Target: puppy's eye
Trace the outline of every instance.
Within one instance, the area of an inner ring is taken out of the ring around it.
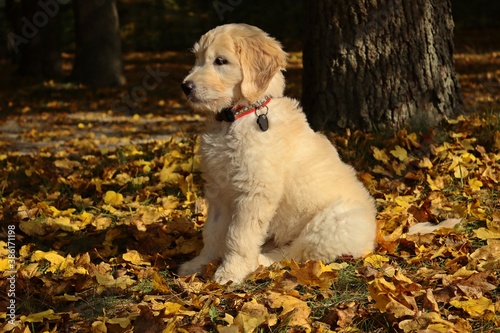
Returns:
[[[221,57],[217,57],[214,61],[214,64],[220,66],[220,65],[224,65],[228,64],[228,61],[225,59]]]

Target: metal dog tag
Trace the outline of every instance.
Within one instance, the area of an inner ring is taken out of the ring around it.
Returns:
[[[260,129],[264,132],[268,130],[269,126],[268,119],[266,115],[264,114],[260,114],[257,119],[257,123]]]

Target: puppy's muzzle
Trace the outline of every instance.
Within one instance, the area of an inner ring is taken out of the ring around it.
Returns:
[[[181,87],[184,93],[188,98],[189,96],[194,89],[195,87],[195,85],[193,81],[186,81],[181,84]]]

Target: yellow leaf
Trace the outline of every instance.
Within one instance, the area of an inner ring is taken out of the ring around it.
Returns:
[[[375,255],[371,255],[364,259],[364,265],[370,264],[375,268],[380,268],[385,264],[383,263],[389,262],[389,258],[388,258],[384,256],[373,254]]]
[[[346,262],[341,262],[343,263],[332,263],[328,265],[327,266],[331,268],[333,270],[334,270],[338,271],[346,268],[350,265]]]
[[[488,230],[495,233],[500,233],[500,220],[496,214],[500,215],[500,211],[499,213],[498,211],[493,213],[493,220],[487,220],[486,222]]]
[[[38,312],[40,313],[31,314],[28,316],[21,316],[21,320],[22,322],[35,323],[40,323],[44,321],[44,319],[51,320],[58,320],[62,318],[59,315],[55,314],[53,310],[46,310],[48,311]]]
[[[55,302],[74,302],[82,300],[82,298],[78,296],[73,295],[69,295],[65,293],[63,296],[53,296],[52,299]]]
[[[170,293],[170,288],[164,279],[156,272],[154,272],[152,278],[152,286],[161,293],[167,294]]]
[[[383,175],[390,177],[393,177],[393,174],[385,169],[380,165],[376,165],[372,170],[373,173],[375,173]]]
[[[311,260],[300,266],[293,259],[290,263],[291,272],[290,270],[291,275],[297,278],[298,282],[305,285],[309,285],[318,286],[322,289],[328,289],[336,279],[337,275],[337,272],[333,270],[331,266],[325,265],[319,260]]]
[[[44,259],[48,261],[53,265],[59,265],[64,262],[65,258],[53,251],[45,252],[38,250],[33,253],[31,257],[31,261],[35,261],[36,262],[41,260]]]
[[[16,266],[12,260],[7,258],[3,258],[5,259],[0,259],[0,272],[9,271],[15,270]]]
[[[394,299],[390,299],[392,300],[387,304],[384,311],[394,315],[396,318],[400,318],[406,316],[413,316],[415,315],[415,311],[409,308],[405,305],[401,303]]]
[[[470,187],[473,191],[479,191],[483,185],[483,183],[479,180],[476,178],[471,178],[473,179],[469,179],[468,183]]]
[[[131,322],[130,318],[124,317],[120,317],[122,318],[115,318],[107,319],[107,323],[112,324],[117,324],[122,328],[128,328],[126,327],[130,326]]]
[[[141,254],[137,251],[135,250],[131,250],[121,256],[126,261],[130,262],[135,265],[147,265],[147,266],[151,265],[151,263],[147,261],[145,261]]]
[[[475,162],[477,158],[472,154],[470,153],[465,153],[460,156],[463,162],[467,163],[471,163]]]
[[[408,155],[406,150],[398,145],[396,145],[394,150],[391,150],[390,152],[394,157],[398,158],[401,162],[405,162],[408,158]]]
[[[97,281],[99,285],[106,287],[115,287],[124,290],[131,286],[135,284],[135,281],[133,280],[128,276],[127,275],[121,276],[115,279],[111,274],[112,273],[105,274],[101,274],[96,272],[95,275]]]
[[[107,328],[104,322],[100,321],[96,321],[92,323],[91,328],[92,326],[91,331],[93,333],[107,333]]]
[[[484,240],[489,239],[500,239],[500,232],[491,230],[484,228],[480,228],[476,230],[474,230],[474,233],[476,237]]]
[[[467,177],[469,173],[469,172],[465,167],[460,164],[454,168],[454,177],[458,179],[463,179]]]
[[[394,198],[395,203],[399,204],[397,205],[404,208],[405,208],[409,206],[412,201],[414,201],[415,198],[412,196],[398,196]]]
[[[399,176],[403,175],[403,171],[407,170],[406,169],[406,164],[404,163],[398,163],[397,161],[393,161],[391,165],[395,173]]]
[[[370,295],[375,302],[375,307],[382,311],[385,311],[387,306],[393,299],[388,295],[396,290],[395,285],[391,282],[386,281],[382,276],[381,278],[376,278],[375,280],[371,281],[369,285],[369,289]]]
[[[452,131],[451,130],[450,134],[452,138],[466,138],[467,136],[467,134],[462,132],[456,133]]]
[[[122,185],[126,185],[127,183],[131,181],[132,177],[129,174],[125,173],[121,173],[115,176],[115,180],[116,180],[118,184]]]
[[[224,321],[228,324],[231,325],[232,325],[234,321],[234,317],[227,313],[225,313],[224,316],[225,317],[220,319]]]
[[[56,167],[69,170],[73,170],[78,168],[82,165],[79,162],[65,158],[65,159],[55,161],[54,164]]]
[[[94,217],[92,214],[84,211],[84,212],[81,213],[77,218],[81,221],[83,226],[85,226],[91,223]]]
[[[406,320],[401,321],[398,326],[406,333],[421,332],[452,333],[458,333],[469,332],[472,330],[465,320],[458,318],[454,318],[453,322],[442,319],[439,312],[431,312],[425,313],[418,315],[414,318]]]
[[[61,272],[63,277],[70,277],[76,274],[88,274],[87,270],[83,267],[74,267],[75,263],[73,258],[69,255],[65,258],[53,251],[45,252],[36,250],[31,257],[31,260],[36,262],[42,260],[46,260],[50,262],[50,266],[45,271],[51,273]]]
[[[113,205],[117,205],[121,203],[123,200],[123,196],[121,193],[117,193],[114,191],[107,191],[104,198],[104,202],[107,204]]]
[[[295,325],[302,326],[308,330],[312,329],[309,323],[309,317],[311,310],[308,306],[306,302],[289,295],[284,295],[273,292],[269,292],[269,299],[271,308],[284,308],[279,316],[282,319],[289,317],[290,319],[288,323],[290,327]]]
[[[183,154],[176,150],[174,150],[169,153],[170,158],[175,159],[182,159],[186,157]]]
[[[79,221],[72,221],[69,217],[65,217],[62,216],[55,218],[50,218],[48,219],[52,224],[57,226],[61,229],[65,231],[74,232],[79,230],[85,227],[86,226],[82,223],[77,222]]]
[[[154,311],[163,311],[165,315],[169,317],[186,316],[190,316],[190,317],[196,314],[197,314],[197,312],[189,310],[187,310],[183,304],[168,301],[164,303],[162,303],[154,301],[152,307],[150,308]],[[201,313],[202,312],[198,313],[200,315]]]
[[[77,210],[73,208],[72,208],[62,211],[58,210],[57,208],[53,206],[49,206],[49,209],[52,211],[53,217],[66,216],[70,216]]]
[[[433,165],[429,158],[426,157],[418,163],[418,165],[421,169],[422,168],[432,169]]]
[[[454,119],[450,119],[446,118],[446,121],[450,124],[459,124],[457,123],[462,122],[466,120],[464,116],[463,115],[459,115],[458,117]]]
[[[0,256],[7,256],[8,254],[7,243],[4,241],[0,241]]]
[[[499,264],[500,258],[499,254],[500,252],[500,239],[488,239],[487,242],[488,244],[480,248],[473,252],[470,256],[474,259],[480,261],[479,267],[487,269],[491,268],[492,269],[497,269]]]
[[[95,275],[97,282],[99,285],[108,286],[112,286],[115,284],[115,280],[113,276],[110,273],[106,274],[101,274],[96,272]]]
[[[420,142],[418,140],[417,134],[413,132],[407,135],[406,134],[406,138],[411,142],[414,147],[419,148],[420,146]]]
[[[166,183],[172,185],[179,185],[184,179],[184,177],[178,173],[174,172],[169,172],[168,169],[163,169],[160,173],[160,180],[162,183]]]
[[[495,311],[495,307],[492,301],[486,297],[482,296],[481,298],[475,299],[466,298],[464,301],[456,299],[450,301],[450,304],[455,307],[463,309],[466,312],[472,317],[478,318],[482,317],[486,317],[485,320],[494,315]]]
[[[276,314],[270,315],[267,309],[264,305],[257,303],[254,299],[252,301],[245,303],[233,321],[233,326],[237,326],[239,328],[239,332],[253,332],[261,325],[265,323],[269,326],[274,326],[277,322]]]
[[[453,327],[447,324],[437,323],[436,324],[432,324],[427,327],[427,331],[439,333],[449,333],[453,332]],[[455,332],[459,332],[461,331],[457,331]]]
[[[381,150],[376,147],[372,147],[373,153],[374,158],[379,161],[381,161],[386,164],[388,164],[390,159],[388,155],[386,154],[385,150]]]
[[[98,230],[102,230],[106,229],[110,226],[112,221],[110,217],[98,217],[92,221],[92,225]]]
[[[435,191],[439,191],[443,189],[444,187],[444,181],[442,177],[438,175],[434,180],[431,178],[429,174],[427,174],[427,182],[431,190]]]

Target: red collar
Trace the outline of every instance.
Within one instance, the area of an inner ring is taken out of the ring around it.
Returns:
[[[237,119],[241,118],[252,113],[257,112],[261,108],[265,107],[271,101],[272,97],[266,97],[266,99],[247,106],[241,106],[239,105],[232,108],[225,108],[220,111],[215,115],[215,119],[220,122],[224,121],[229,122],[233,122]]]

